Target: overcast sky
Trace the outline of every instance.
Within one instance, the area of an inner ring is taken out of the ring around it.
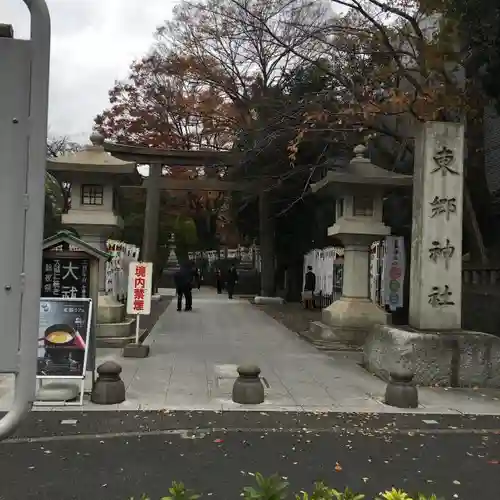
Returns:
[[[151,45],[155,28],[170,16],[176,0],[46,0],[50,10],[52,22],[52,43],[49,122],[49,135],[66,135],[82,143],[87,143],[93,124],[93,118],[108,105],[108,91],[113,85],[115,80],[126,77],[131,63],[146,53]],[[0,23],[13,24],[16,38],[29,38],[29,12],[22,0],[0,0]]]

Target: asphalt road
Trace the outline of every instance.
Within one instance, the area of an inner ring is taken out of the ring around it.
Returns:
[[[339,489],[347,485],[366,494],[368,499],[393,485],[414,492],[436,493],[446,499],[498,498],[500,466],[500,420],[496,417],[479,417],[412,415],[370,415],[348,414],[313,415],[258,413],[166,413],[148,412],[132,413],[110,412],[34,412],[13,439],[0,443],[0,499],[9,500],[98,500],[126,500],[147,493],[155,500],[165,495],[172,480],[181,480],[207,498],[226,500],[239,498],[242,487],[253,482],[252,474],[258,471],[267,474],[277,473],[287,478],[293,490],[310,489],[313,481],[322,480]]]

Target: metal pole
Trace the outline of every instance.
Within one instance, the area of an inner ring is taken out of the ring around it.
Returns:
[[[22,295],[19,353],[19,370],[16,374],[14,402],[11,409],[0,421],[0,440],[12,434],[32,407],[36,392],[37,348],[37,340],[39,316],[44,208],[44,185],[46,166],[46,151],[50,52],[50,16],[45,0],[23,0],[31,13],[31,36],[32,50],[30,104],[30,122],[29,157],[26,200],[27,204],[25,224],[24,253],[24,291]]]
[[[140,339],[140,315],[137,315],[136,318],[136,323],[135,338],[135,342],[138,346]]]

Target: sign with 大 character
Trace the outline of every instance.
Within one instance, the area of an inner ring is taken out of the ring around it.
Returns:
[[[70,298],[89,298],[90,275],[90,262],[88,258],[67,258],[43,257],[42,288],[41,293],[43,297]]]

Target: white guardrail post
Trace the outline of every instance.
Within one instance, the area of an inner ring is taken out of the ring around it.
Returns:
[[[44,217],[47,125],[50,51],[50,16],[45,0],[23,0],[30,12],[31,18],[31,40],[18,40],[8,33],[0,38],[0,161],[0,171],[2,178],[0,185],[0,225],[3,234],[0,243],[0,373],[14,373],[16,378],[14,399],[11,409],[0,421],[0,440],[12,434],[31,409],[36,393],[37,351],[42,265],[43,222]]]

